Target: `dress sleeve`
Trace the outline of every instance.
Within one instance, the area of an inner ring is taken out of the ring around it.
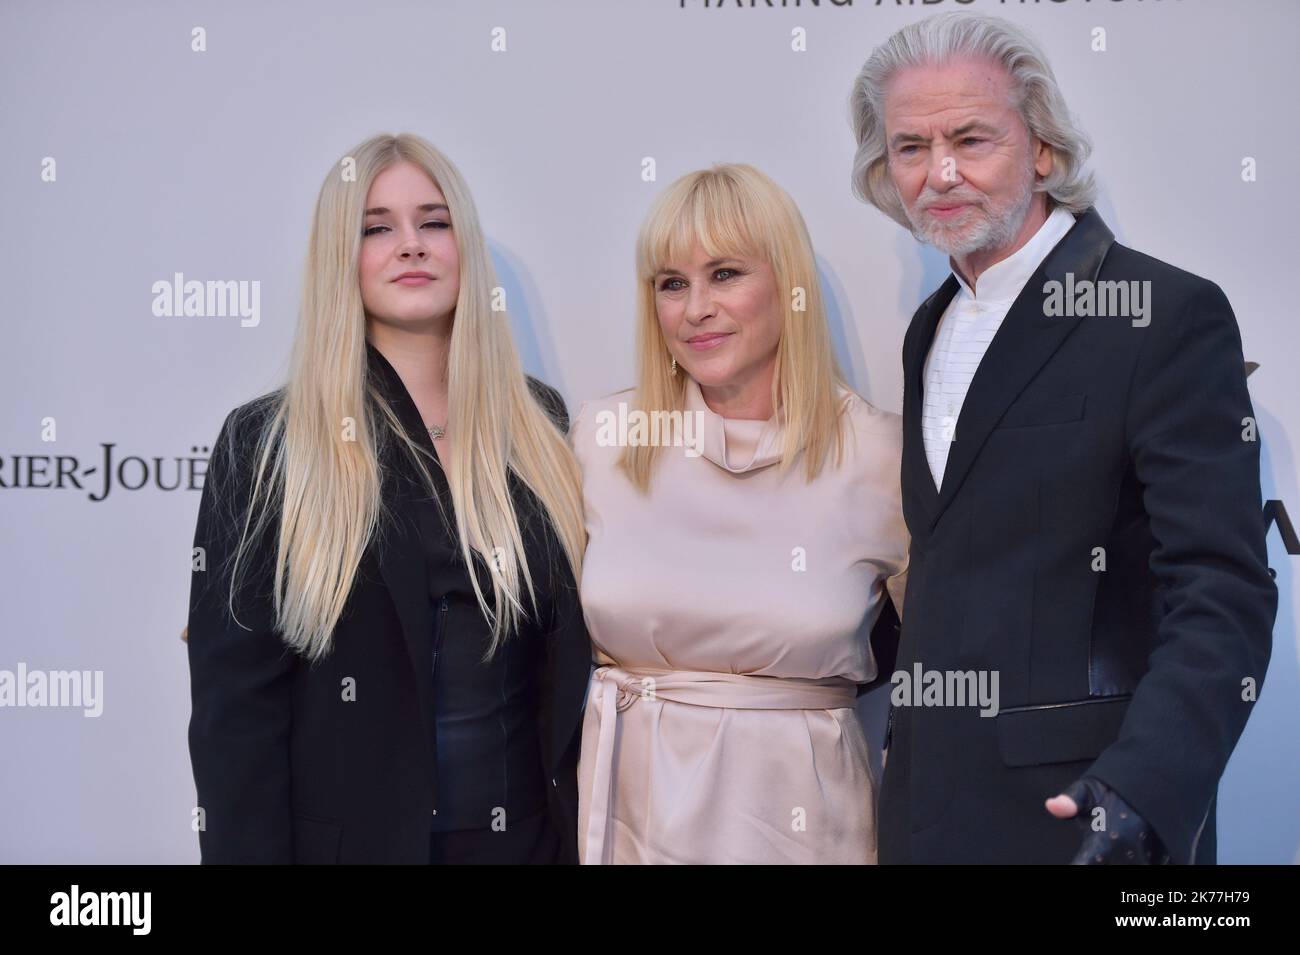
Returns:
[[[586,400],[580,403],[578,410],[571,420],[568,436],[569,444],[582,467],[588,451],[587,443],[591,440],[588,430],[590,425],[590,401]]]
[[[906,587],[910,553],[905,551],[901,566],[896,573],[886,578],[885,586],[901,624],[904,612],[904,598]]]

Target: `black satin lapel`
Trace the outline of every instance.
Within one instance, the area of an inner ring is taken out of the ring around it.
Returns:
[[[1003,414],[1082,319],[1078,317],[1049,317],[1044,314],[1044,284],[1049,281],[1065,282],[1066,273],[1073,273],[1075,284],[1082,280],[1095,280],[1114,237],[1095,210],[1089,209],[1057,244],[1026,283],[989,346],[974,375],[958,419],[933,520],[937,520],[955,496],[987,438]]]

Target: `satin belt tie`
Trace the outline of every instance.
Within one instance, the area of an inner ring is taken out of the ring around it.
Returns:
[[[689,705],[739,709],[803,709],[826,710],[855,707],[858,684],[841,676],[819,679],[760,676],[702,671],[668,670],[637,667],[602,666],[593,671],[590,697],[599,718],[599,730],[585,840],[584,864],[602,864],[608,843],[609,813],[613,790],[613,757],[618,715],[639,700],[660,699]]]

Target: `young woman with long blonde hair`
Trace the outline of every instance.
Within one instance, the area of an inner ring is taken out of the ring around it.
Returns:
[[[591,656],[575,586],[585,542],[577,466],[566,442],[567,413],[558,392],[523,373],[504,312],[494,309],[496,280],[470,192],[455,166],[425,140],[408,134],[372,137],[341,159],[321,187],[311,231],[303,301],[287,383],[230,413],[214,446],[197,524],[188,635],[193,704],[189,740],[201,814],[200,843],[204,862],[547,862],[576,860],[576,736]]]

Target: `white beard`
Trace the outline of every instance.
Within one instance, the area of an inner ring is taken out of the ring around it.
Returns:
[[[924,211],[913,212],[912,208],[904,206],[915,238],[955,258],[960,258],[982,250],[1000,248],[1009,244],[1019,232],[1032,202],[1034,181],[1032,165],[1019,193],[1013,195],[1001,206],[993,206],[978,197],[956,191],[941,195],[927,188],[916,200],[917,206],[943,199],[972,202],[971,208],[961,214],[963,224],[951,224],[927,217]]]

